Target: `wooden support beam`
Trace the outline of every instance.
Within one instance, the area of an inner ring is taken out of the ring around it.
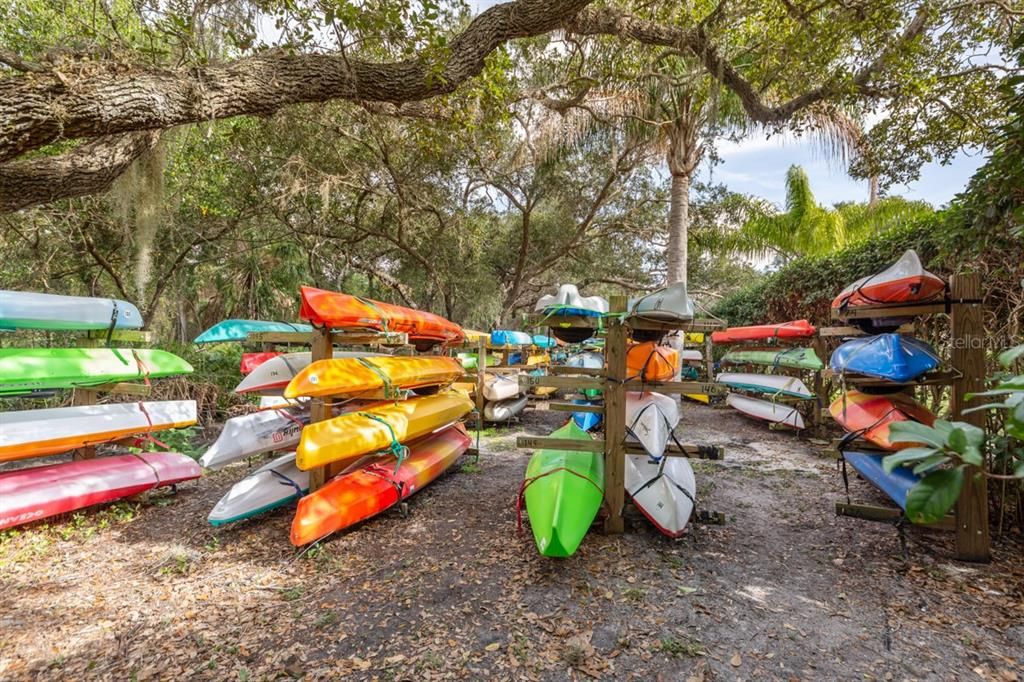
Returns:
[[[935,371],[929,372],[911,381],[900,383],[871,377],[848,374],[843,378],[841,374],[827,369],[822,371],[825,378],[830,379],[838,379],[842,378],[847,385],[858,387],[893,387],[904,386],[909,387],[939,385],[952,385],[960,376],[960,372],[956,370],[950,371]]]
[[[88,391],[97,393],[100,392],[116,395],[128,395],[142,397],[150,395],[152,390],[150,385],[125,382],[116,382],[114,383],[103,384],[89,387]],[[75,404],[96,404],[94,403],[72,403]]]
[[[573,375],[586,376],[603,377],[605,373],[604,368],[581,368],[565,366],[553,366],[549,368],[549,373],[555,375]]]
[[[603,414],[604,410],[604,405],[583,405],[574,403],[562,402],[549,402],[548,407],[552,411],[575,412],[588,413]]]
[[[311,353],[313,362],[330,359],[333,357],[333,346],[329,330],[323,329],[314,329],[311,338]],[[330,399],[326,397],[311,398],[311,423],[327,420],[331,417]],[[314,492],[324,485],[328,477],[328,466],[313,467],[309,472],[309,492]]]
[[[408,344],[408,334],[392,332],[354,331],[336,331],[328,334],[332,344],[341,345],[349,344],[354,345],[366,345],[375,344],[392,346]],[[321,337],[326,335],[326,331],[315,328],[313,332],[254,332],[249,334],[245,341],[256,344],[289,344],[312,345]]]
[[[713,382],[715,378],[713,354],[713,344],[710,334],[705,334],[703,343],[704,349],[704,355],[705,369],[706,373],[704,378],[708,382]]]
[[[625,380],[627,376],[627,330],[620,320],[612,319],[607,329],[605,353],[607,372],[607,381],[603,393],[605,409],[604,476],[604,499],[607,510],[604,526],[605,532],[615,534],[624,533],[624,522],[622,514],[625,501],[625,454],[623,446],[625,438]],[[626,297],[620,295],[610,298],[610,311],[614,313],[625,311],[627,303]]]
[[[152,331],[116,329],[109,333],[109,338],[110,342],[151,344],[155,337]],[[105,345],[108,338],[108,330],[88,330],[83,338],[93,341],[101,342],[97,345]]]
[[[833,320],[872,319],[907,318],[948,312],[947,302],[941,302],[909,304],[902,303],[851,308],[843,310],[831,309],[831,316]],[[953,299],[959,298],[954,294]]]
[[[598,439],[586,440],[532,436],[518,436],[516,443],[517,448],[533,450],[560,450],[576,452],[589,452],[596,453],[605,451],[607,441]],[[673,444],[668,445],[663,455],[669,457],[682,457],[720,461],[725,458],[725,449],[721,446],[690,444],[683,443],[681,448]],[[625,444],[620,447],[624,454],[639,455],[647,454],[643,448],[636,444]]]
[[[82,406],[97,405],[99,397],[99,391],[94,388],[75,388],[72,393],[71,406]],[[96,454],[95,446],[85,446],[74,451],[73,456],[73,460],[83,460],[95,458]]]
[[[844,337],[854,337],[865,336],[869,334],[859,328],[851,326],[833,326],[831,327],[819,327],[817,331],[819,337],[829,338]],[[899,326],[896,331],[899,333],[909,334],[915,332],[915,326],[912,322]]]
[[[482,429],[485,400],[483,393],[486,375],[489,371],[486,364],[487,352],[487,345],[488,337],[482,336],[478,339],[477,348],[477,368],[476,383],[474,397],[475,406],[477,411],[477,429],[478,433]]]
[[[667,446],[663,456],[668,457],[684,457],[692,459],[702,459],[716,461],[721,461],[725,459],[725,448],[721,446],[704,445],[683,443],[681,449],[673,443]],[[628,444],[624,446],[625,453],[631,455],[642,455],[647,454],[640,445]]]
[[[535,376],[527,374],[518,374],[519,387],[526,389],[538,386],[552,387],[562,389],[576,390],[601,389],[605,388],[605,383],[601,378],[589,377],[555,376],[551,375],[543,376]]]
[[[985,347],[983,310],[981,304],[981,278],[977,273],[954,275],[951,280],[951,296],[954,301],[951,310],[952,365],[961,375],[953,382],[950,408],[954,419],[985,428],[985,413],[980,411],[964,414],[965,409],[978,404],[978,400],[967,400],[967,394],[985,390]],[[955,508],[956,526],[956,550],[958,558],[965,561],[988,562],[990,558],[990,543],[987,492],[987,482],[978,467],[967,466],[963,487]]]
[[[666,394],[724,394],[728,392],[728,388],[721,384],[705,382],[644,382],[633,380],[625,383],[624,388],[629,391],[651,391]]]
[[[842,516],[864,520],[894,524],[905,517],[902,509],[876,506],[867,504],[836,502],[835,507],[836,516]],[[934,524],[907,524],[919,527],[950,531],[954,529],[955,525],[953,516],[948,516]]]

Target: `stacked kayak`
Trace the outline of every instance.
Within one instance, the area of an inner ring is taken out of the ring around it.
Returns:
[[[209,328],[195,338],[193,342],[197,344],[203,344],[246,341],[250,333],[285,332],[312,332],[312,327],[306,324],[270,321],[238,319],[227,319]]]
[[[817,371],[823,369],[824,365],[813,349],[807,348],[794,347],[781,350],[753,350],[733,349],[726,353],[722,360],[722,364],[745,364],[798,369]]]
[[[159,378],[192,373],[193,369],[189,363],[166,351],[150,349],[76,348],[1,348],[0,353],[0,395],[23,395],[37,391],[94,386],[111,383]]]
[[[464,342],[465,334],[460,326],[435,314],[345,294],[303,286],[301,290],[300,318],[320,327],[342,330],[407,333],[411,341],[425,347],[437,344],[458,344]]]
[[[456,424],[425,436],[409,444],[407,455],[401,459],[386,457],[365,466],[337,476],[317,491],[300,499],[291,530],[291,542],[297,546],[305,545],[375,516],[407,498],[439,477],[469,448],[470,438],[461,424]]]
[[[277,355],[254,368],[234,389],[236,393],[245,393],[266,396],[281,395],[286,387],[297,375],[308,367],[312,361],[312,354],[308,352],[298,352]],[[335,351],[332,359],[381,357],[379,353]]]
[[[173,485],[200,477],[201,469],[197,463],[185,455],[171,452],[148,452],[139,454],[123,455],[83,460],[17,470],[0,474],[0,529],[8,528],[34,521],[139,494],[154,488]]]
[[[908,396],[900,394],[884,395],[870,395],[854,390],[849,390],[830,405],[829,411],[834,420],[848,432],[862,438],[878,447],[891,451],[912,446],[911,443],[892,443],[888,437],[892,424],[900,422],[918,422],[930,426],[935,422],[935,415]]]
[[[791,405],[753,398],[735,393],[730,393],[726,398],[726,403],[730,406],[746,416],[773,424],[790,427],[797,430],[805,429],[805,423],[801,414],[796,408]]]
[[[524,332],[512,330],[493,330],[490,336],[490,342],[492,346],[528,346],[533,345],[533,336]]]
[[[602,317],[610,311],[608,301],[600,296],[582,296],[574,284],[562,284],[555,294],[542,296],[534,308],[544,316],[546,326],[550,327],[552,335],[557,339],[566,343],[580,343],[593,335],[595,324],[599,324]],[[595,323],[591,324],[574,323],[572,318],[594,318]]]
[[[522,395],[517,374],[495,374],[489,373],[485,375],[483,390],[483,396],[486,402],[483,415],[485,420],[495,422],[508,421],[519,415],[525,408],[528,402],[526,396]]]
[[[654,342],[644,342],[630,345],[626,358],[627,376],[641,381],[660,382],[669,381],[674,378],[679,369],[678,351],[670,346],[659,345]]]
[[[70,461],[0,472],[0,528],[7,528],[199,477],[200,466],[183,454],[147,452]],[[157,442],[151,434],[192,425],[197,421],[195,400],[95,404],[33,410],[0,412],[0,463],[56,455],[141,436]],[[190,373],[193,368],[182,359],[165,351],[136,348],[0,348],[0,396],[48,395],[53,392],[135,380],[142,381]],[[112,341],[144,325],[137,307],[123,300],[8,291],[0,291],[0,329],[8,331],[31,330],[80,332],[104,330]]]
[[[247,519],[286,505],[298,499],[307,493],[309,488],[309,473],[298,469],[295,462],[295,453],[291,452],[274,459],[239,481],[219,500],[208,516],[208,522],[215,527]]]
[[[534,345],[541,349],[552,349],[558,345],[558,341],[551,337],[543,335],[533,335],[533,345]]]
[[[565,362],[565,366],[586,369],[602,369],[604,366],[604,358],[601,353],[590,351],[582,351],[568,357]],[[601,389],[585,389],[582,394],[589,400],[593,400],[599,398],[601,394]]]
[[[136,306],[124,300],[57,295],[41,293],[0,290],[0,330],[37,330],[70,331],[140,329],[143,323],[142,317]]]
[[[599,426],[603,420],[603,414],[600,412],[585,412],[581,411],[572,413],[572,419],[580,429],[587,431],[591,431]],[[574,404],[588,406],[598,406],[602,403],[592,401],[576,399],[572,401]]]
[[[463,368],[467,370],[475,370],[478,368],[479,360],[477,354],[471,353],[459,353],[457,356]],[[496,356],[488,355],[485,358],[485,365],[488,367],[497,365],[501,361]]]
[[[686,284],[680,282],[650,294],[630,300],[627,307],[626,323],[646,321],[648,322],[676,324],[689,321],[694,318],[694,305],[687,293]]]
[[[895,333],[877,335],[852,339],[844,343],[835,350],[830,359],[830,367],[834,372],[856,374],[896,382],[909,382],[938,366],[939,362],[938,355],[932,347],[923,341]]]
[[[813,398],[814,394],[809,390],[800,378],[796,377],[781,375],[746,373],[719,373],[715,381],[731,388],[775,396],[785,396],[803,399]]]
[[[265,362],[281,355],[281,353],[272,351],[264,352],[243,353],[240,363],[240,371],[243,376],[250,373]]]
[[[751,341],[781,339],[796,339],[810,337],[815,334],[816,328],[806,320],[797,320],[778,324],[770,324],[731,328],[713,332],[711,340],[715,343],[732,343],[744,341]]]
[[[896,263],[881,272],[859,279],[845,288],[832,302],[832,307],[836,309],[855,308],[879,304],[914,303],[926,302],[937,297],[945,291],[945,281],[924,269],[915,250],[907,250]]]
[[[906,501],[909,492],[922,478],[908,468],[898,467],[891,472],[886,472],[882,463],[885,455],[874,453],[846,450],[841,453],[844,461],[850,464],[862,477],[884,493],[902,509],[906,511]]]
[[[531,457],[526,469],[522,495],[534,538],[540,554],[550,557],[569,557],[576,551],[600,509],[604,492],[604,467],[603,454],[562,450],[537,450]],[[577,426],[573,419],[551,434],[554,438],[581,440],[591,439],[589,434]]]
[[[458,360],[444,356],[381,356],[377,357],[336,358],[313,362],[298,372],[285,387],[283,393],[285,398],[336,396],[355,398],[390,398],[398,396],[397,391],[450,385],[463,375],[463,369]]]

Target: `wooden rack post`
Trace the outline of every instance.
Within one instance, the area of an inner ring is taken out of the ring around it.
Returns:
[[[477,356],[477,361],[476,384],[474,396],[475,404],[478,415],[478,431],[482,429],[484,416],[485,400],[483,392],[486,384],[485,377],[487,370],[487,359],[488,355],[487,346],[488,339],[482,336],[478,339]]]
[[[952,276],[951,281],[951,294],[953,301],[950,312],[952,351],[952,364],[960,376],[953,382],[950,408],[955,419],[984,428],[985,416],[983,412],[964,414],[964,410],[977,402],[966,399],[969,393],[982,391],[985,387],[985,359],[984,338],[977,333],[985,327],[981,305],[981,280],[977,273]],[[977,466],[967,466],[962,491],[955,508],[956,528],[956,552],[961,560],[983,562],[990,561],[990,542],[988,516],[987,483]]]
[[[706,380],[712,383],[715,379],[713,355],[713,347],[712,336],[710,332],[704,332],[704,356],[706,368]]]
[[[623,510],[625,501],[625,395],[627,330],[619,317],[612,317],[607,328],[605,351],[607,367],[607,378],[603,391],[605,412],[604,467],[604,498],[607,514],[604,526],[605,532],[616,534],[624,532]],[[623,296],[613,296],[610,300],[610,312],[621,312],[625,310],[627,299]]]
[[[322,328],[314,328],[311,345],[311,361],[328,360],[333,358],[333,347],[330,329],[326,327]],[[327,420],[331,417],[331,397],[317,397],[311,399],[311,408],[310,417],[311,423]],[[329,464],[310,469],[309,484],[310,493],[314,492],[323,486],[328,478]]]

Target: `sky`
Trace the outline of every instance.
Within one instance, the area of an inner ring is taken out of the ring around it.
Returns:
[[[820,204],[829,205],[843,201],[866,201],[868,197],[868,182],[851,179],[841,164],[825,159],[810,141],[777,136],[767,139],[762,135],[749,138],[738,143],[722,142],[717,145],[722,162],[713,167],[706,163],[700,171],[700,178],[725,185],[734,191],[766,198],[781,207],[785,200],[785,174],[791,165],[800,165],[807,172],[815,198]],[[922,168],[920,180],[907,185],[894,185],[885,193],[928,202],[939,208],[963,189],[974,172],[985,160],[984,152],[960,153],[949,165],[930,163]]]

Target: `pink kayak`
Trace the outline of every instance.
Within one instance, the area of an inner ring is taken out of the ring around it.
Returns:
[[[152,452],[135,455],[124,455],[61,463],[12,471],[0,474],[0,530],[37,520],[134,495],[154,488],[199,478],[202,468],[192,459],[182,454],[170,452]]]

